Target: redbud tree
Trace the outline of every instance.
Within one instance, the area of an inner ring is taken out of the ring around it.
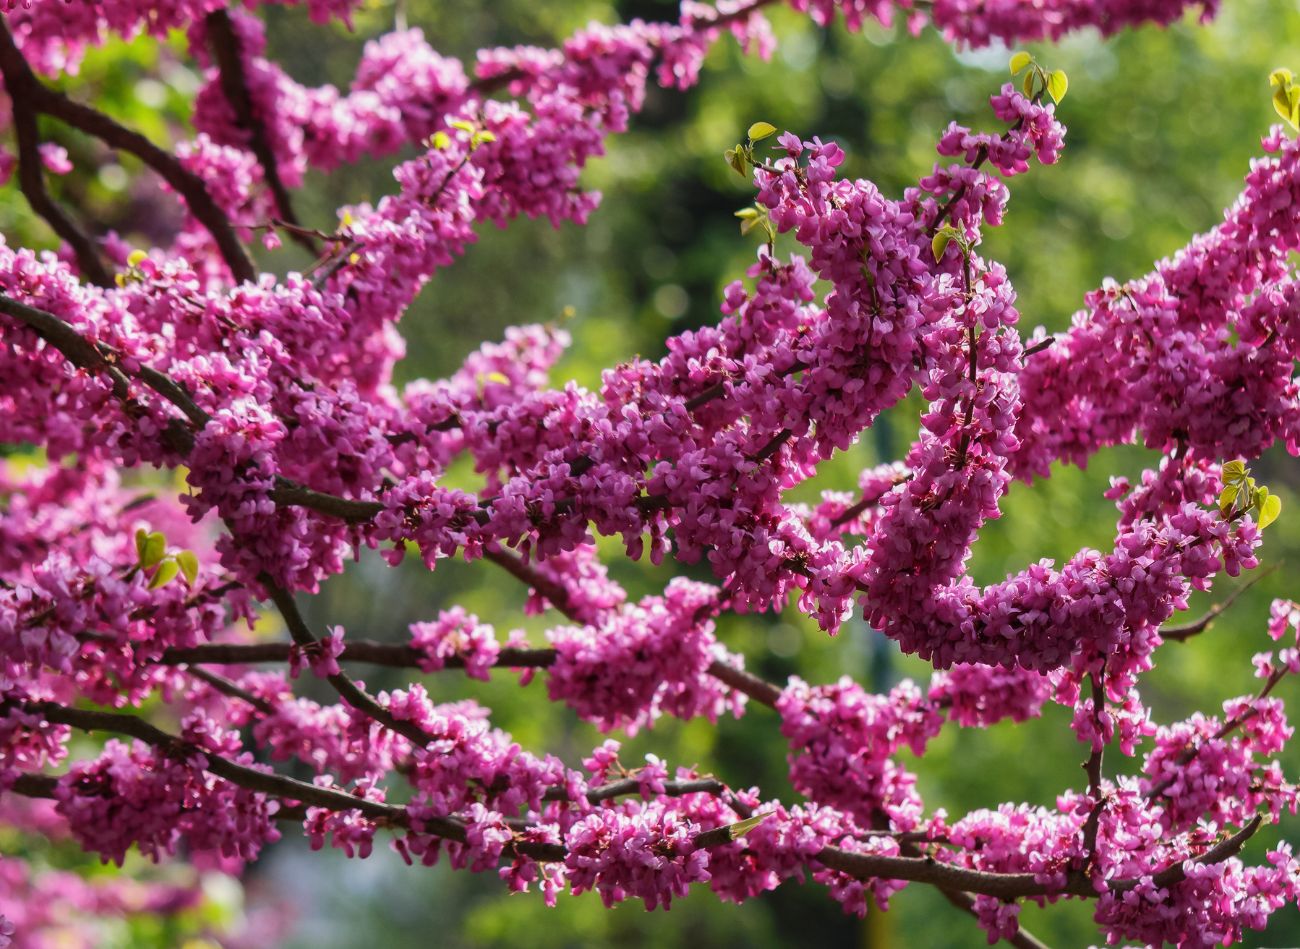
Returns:
[[[1175,721],[1158,721],[1139,689],[1163,647],[1196,639],[1209,623],[1170,624],[1192,593],[1259,566],[1280,503],[1249,466],[1276,442],[1300,453],[1300,289],[1289,254],[1300,248],[1300,86],[1281,68],[1270,77],[1276,125],[1223,221],[1139,277],[1093,290],[1065,333],[1023,330],[1007,270],[980,249],[1001,222],[1017,177],[1063,158],[1068,77],[1043,53],[1016,52],[979,128],[936,128],[934,169],[897,195],[843,175],[838,144],[755,117],[723,157],[752,191],[740,225],[763,241],[754,264],[725,289],[714,324],[668,338],[662,360],[630,359],[604,372],[597,390],[549,379],[569,339],[556,325],[523,325],[484,345],[447,379],[394,384],[403,313],[485,228],[528,217],[581,226],[599,207],[579,175],[643,108],[650,85],[685,94],[715,42],[765,59],[777,43],[759,0],[684,1],[675,20],[587,26],[556,48],[484,48],[471,64],[437,53],[418,29],[398,29],[368,44],[349,90],[302,86],[270,58],[259,8],[210,0],[6,0],[0,26],[0,70],[10,109],[0,166],[12,199],[58,236],[57,252],[0,243],[0,250],[0,638],[0,821],[11,831],[67,843],[120,866],[130,854],[237,874],[285,834],[362,859],[377,845],[425,867],[442,860],[550,904],[585,891],[662,910],[696,887],[738,904],[791,880],[821,883],[845,912],[861,915],[907,886],[934,887],[997,941],[1042,946],[1018,921],[1022,905],[1085,901],[1107,943],[1230,944],[1300,896],[1300,866],[1288,846],[1251,840],[1299,801],[1277,758],[1291,737],[1281,695],[1300,666],[1300,604],[1276,600],[1254,663],[1259,688]],[[476,702],[435,702],[437,677],[511,675],[603,731],[633,735],[661,719],[757,715],[788,747],[790,796],[751,786],[752,777],[623,757],[614,737],[572,762],[513,741]],[[302,603],[365,551],[389,564],[464,559],[527,591],[529,612],[547,618],[544,642],[454,607],[425,617],[397,643],[306,621]],[[1159,458],[1139,479],[1112,478],[1113,544],[977,585],[967,559],[1010,486],[1130,443]],[[1029,720],[1061,705],[1083,768],[1050,806],[1012,801],[957,815],[922,797],[902,755],[920,756],[941,731]],[[1089,27],[1106,35],[1218,5],[1161,0],[789,0],[819,25],[900,19],[965,49],[1053,40]],[[766,681],[716,634],[720,616],[799,610],[832,636],[854,612],[934,672],[876,695],[857,682]],[[171,149],[58,87],[95,45],[177,34],[203,81],[192,100],[193,137]],[[16,854],[0,855],[0,945],[51,946],[61,913],[109,914],[186,899],[185,883],[97,885]],[[144,248],[55,198],[49,182],[74,168],[50,127],[72,128],[167,190],[176,225]],[[789,496],[915,390],[925,403],[907,454],[806,505]],[[390,193],[340,211],[336,230],[309,228],[294,209],[308,173],[398,155]],[[628,559],[684,566],[659,593],[632,600],[598,555],[597,538],[612,538]],[[354,0],[306,0],[303,19],[349,21]],[[405,687],[372,692],[362,680],[374,665],[406,671]],[[273,266],[282,241],[300,244],[316,261],[299,272]],[[252,632],[264,614],[279,616],[283,640]],[[303,694],[319,678],[331,701]]]

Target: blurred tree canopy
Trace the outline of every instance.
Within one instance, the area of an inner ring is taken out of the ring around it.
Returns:
[[[634,355],[658,356],[667,336],[717,319],[722,288],[753,263],[758,238],[741,236],[733,213],[751,202],[752,191],[721,155],[756,120],[838,141],[849,155],[842,172],[897,194],[933,166],[935,142],[950,120],[991,128],[987,97],[1008,80],[1006,49],[954,54],[931,30],[913,40],[902,27],[823,31],[785,9],[773,9],[779,47],[770,63],[740,56],[730,41],[716,46],[699,87],[684,95],[653,88],[646,110],[584,177],[605,199],[587,227],[554,230],[542,220],[484,233],[462,262],[436,277],[400,325],[409,347],[398,381],[446,374],[484,339],[495,339],[511,324],[565,320],[576,341],[556,376],[594,386],[602,369]],[[1267,74],[1276,66],[1300,67],[1300,12],[1294,0],[1228,0],[1215,22],[1128,32],[1107,42],[1088,34],[1032,52],[1071,75],[1070,95],[1059,111],[1070,132],[1061,164],[1015,179],[1006,223],[989,232],[984,252],[1005,264],[1018,291],[1023,329],[1061,330],[1102,278],[1132,279],[1221,219],[1272,121]],[[737,909],[700,889],[667,913],[646,914],[632,903],[607,912],[593,893],[546,911],[537,894],[511,897],[495,878],[408,867],[384,848],[362,863],[285,842],[254,872],[300,907],[292,947],[645,946],[739,945],[980,946],[984,933],[931,889],[913,886],[865,921],[848,918],[816,887],[787,886]],[[356,17],[353,31],[308,24],[302,10],[266,6],[271,55],[304,84],[348,84],[364,41],[402,20],[421,29],[439,51],[468,59],[483,45],[555,44],[591,19],[675,18],[675,2],[400,0],[374,4]],[[1009,799],[1050,804],[1057,792],[1083,784],[1082,758],[1061,709],[1050,706],[1042,721],[944,733],[916,765],[926,805],[956,814]],[[987,583],[1033,560],[1111,544],[1116,512],[1101,496],[1111,475],[1136,476],[1154,455],[1130,446],[1101,453],[1087,471],[1061,468],[1049,482],[1016,486],[974,550],[974,578]],[[537,639],[543,626],[522,614],[524,591],[486,568],[449,563],[430,575],[416,560],[390,571],[363,559],[312,602],[314,623],[339,623],[359,637],[401,639],[409,623],[456,603],[505,629],[524,627]],[[1264,623],[1272,596],[1295,594],[1300,518],[1292,515],[1271,528],[1262,554],[1265,566],[1280,564],[1193,645],[1162,648],[1146,697],[1164,722],[1251,689],[1251,655],[1265,647]],[[877,688],[927,671],[860,623],[832,640],[793,613],[725,619],[719,637],[767,677],[829,681],[846,672]],[[197,77],[163,43],[147,40],[98,50],[66,85],[161,141],[183,129]],[[718,727],[667,720],[627,744],[626,761],[652,750],[673,765],[697,763],[732,783],[792,799],[775,718],[761,710]],[[427,679],[438,700],[476,696],[524,746],[573,759],[601,739],[595,730],[499,670],[487,686],[448,676]],[[150,195],[124,193],[126,177],[109,166],[93,180],[61,179],[61,197],[139,241],[169,224]],[[852,486],[862,466],[901,457],[916,431],[919,402],[913,396],[800,493]],[[394,188],[386,161],[310,178],[298,204],[306,224],[330,229],[340,204],[376,199]],[[1081,946],[1097,939],[1087,905],[1024,911],[1025,925],[1053,945]],[[1280,454],[1260,460],[1256,469],[1292,512],[1300,509],[1300,465]],[[655,568],[611,557],[614,573],[634,597],[661,587],[679,564]],[[11,188],[0,203],[0,230],[28,241],[42,236]],[[1300,944],[1300,915],[1281,912],[1253,945]],[[127,933],[114,945],[173,945],[171,934]],[[261,262],[278,270],[310,263],[285,249]],[[49,134],[72,150],[95,147],[51,126]],[[1215,588],[1217,601],[1243,581],[1226,579]],[[1199,595],[1188,616],[1200,614],[1213,600]],[[379,670],[368,685],[395,686]],[[1287,774],[1300,772],[1294,746]]]

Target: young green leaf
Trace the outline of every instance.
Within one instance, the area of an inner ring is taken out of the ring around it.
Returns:
[[[1241,460],[1234,460],[1225,463],[1222,467],[1222,476],[1225,484],[1237,484],[1245,478],[1246,474],[1246,469],[1245,462]]]
[[[139,528],[135,533],[135,543],[138,561],[142,561],[144,557],[148,534],[143,528]]]
[[[1010,72],[1013,76],[1018,74],[1033,62],[1033,57],[1028,51],[1017,51],[1010,57]]]
[[[177,576],[180,569],[175,559],[169,558],[160,563],[148,586],[149,589],[157,589],[164,586]]]
[[[140,555],[140,566],[146,570],[156,565],[162,560],[165,553],[166,543],[164,535],[159,532],[152,532],[146,536],[143,549]]]
[[[750,141],[755,143],[763,140],[774,134],[778,130],[775,126],[767,122],[760,121],[752,124],[748,129],[747,136]]]
[[[936,262],[942,259],[952,238],[951,234],[941,230],[935,234],[932,240],[932,251]]]
[[[1235,503],[1239,492],[1239,487],[1235,484],[1229,484],[1224,487],[1219,499],[1219,509],[1222,516],[1226,517],[1231,510]]]
[[[181,550],[176,556],[175,559],[188,585],[192,587],[196,583],[199,567],[199,560],[192,550]]]
[[[1269,495],[1263,498],[1259,506],[1258,519],[1258,526],[1261,531],[1266,528],[1277,519],[1281,510],[1281,499],[1276,495]]]
[[[941,260],[950,242],[958,237],[958,231],[950,225],[945,225],[936,232],[932,240],[932,249],[936,262]]]
[[[772,815],[773,812],[769,812],[751,817],[732,824],[728,826],[729,837],[733,841],[740,838]]]
[[[729,149],[723,154],[728,163],[737,173],[743,177],[747,177],[747,161],[743,150],[739,145],[735,148]]]
[[[1057,69],[1048,74],[1047,79],[1047,88],[1049,93],[1055,102],[1060,103],[1066,95],[1068,88],[1068,77],[1064,71]]]

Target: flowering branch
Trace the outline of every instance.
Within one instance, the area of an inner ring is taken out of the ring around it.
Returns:
[[[5,63],[5,75],[21,76],[19,88],[23,91],[24,106],[33,112],[46,114],[99,139],[109,146],[132,154],[156,172],[184,199],[191,212],[212,235],[235,279],[243,283],[255,280],[256,270],[224,213],[212,198],[202,180],[190,172],[175,158],[138,133],[123,127],[103,113],[74,101],[45,85],[34,76],[16,45],[6,22],[0,16],[0,61]]]
[[[271,192],[279,218],[287,225],[284,230],[310,253],[319,255],[320,247],[310,232],[303,228],[294,209],[291,196],[279,172],[278,163],[267,138],[265,125],[259,117],[248,88],[240,42],[227,11],[219,8],[208,15],[204,22],[219,70],[222,89],[236,116],[239,124],[247,131],[250,148],[261,166],[266,183]]]
[[[52,230],[72,248],[82,273],[90,282],[103,287],[113,286],[113,281],[102,261],[93,241],[53,199],[47,191],[43,172],[37,116],[32,104],[37,95],[35,87],[39,84],[14,46],[0,42],[0,70],[10,101],[15,135],[18,146],[18,173],[20,187],[32,210],[46,220]]]

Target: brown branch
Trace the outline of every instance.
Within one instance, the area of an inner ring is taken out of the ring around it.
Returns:
[[[191,667],[186,670],[189,674],[206,683],[217,691],[230,697],[239,699],[251,705],[264,715],[272,715],[275,711],[275,707],[269,702],[247,691],[234,682],[222,676],[200,667]]]
[[[1038,342],[1024,349],[1021,355],[1022,361],[1027,361],[1030,357],[1051,347],[1056,341],[1055,336],[1048,336]]]
[[[123,713],[73,709],[51,702],[0,703],[0,710],[10,704],[41,715],[45,720],[87,731],[108,731],[129,735],[169,753],[187,757],[203,755],[205,771],[243,787],[290,801],[340,811],[356,811],[384,826],[412,827],[415,823],[403,807],[361,799],[341,790],[309,784],[271,772],[237,764],[161,730],[141,718]],[[1090,878],[1080,873],[1069,874],[1063,887],[1040,883],[1036,874],[987,872],[938,862],[931,858],[865,854],[827,846],[814,857],[823,865],[861,879],[898,879],[1008,899],[1030,896],[1069,895],[1094,898],[1097,893]],[[1240,831],[1193,860],[1199,864],[1214,864],[1234,856],[1262,824],[1262,816],[1256,816]],[[417,829],[456,841],[466,840],[465,824],[455,818],[445,817],[421,820]],[[563,845],[515,841],[514,851],[541,861],[560,861],[568,855]],[[1159,872],[1151,878],[1157,887],[1172,887],[1187,877],[1182,861]],[[21,784],[39,796],[49,796],[49,781],[32,777]],[[1122,893],[1139,885],[1140,879],[1109,880],[1108,890]],[[715,840],[706,832],[696,838],[701,845],[721,845],[732,841],[729,833]]]
[[[129,379],[116,365],[110,364],[101,350],[82,336],[74,327],[50,313],[27,305],[0,293],[0,312],[12,317],[25,324],[58,350],[77,367],[92,372],[105,371],[112,379],[115,396],[124,401],[129,399]]]
[[[155,661],[163,665],[196,664],[236,665],[288,661],[292,647],[289,643],[228,644],[214,643],[190,647],[174,647],[167,650]],[[339,660],[368,663],[393,668],[418,668],[421,654],[411,646],[359,640],[346,642]],[[715,659],[706,670],[708,674],[760,704],[774,708],[782,693],[780,687],[749,672]],[[546,668],[554,664],[557,652],[549,648],[524,649],[507,647],[501,650],[494,665],[500,668]],[[444,669],[464,669],[464,659],[449,656],[444,663]]]
[[[72,248],[82,275],[92,283],[102,287],[114,286],[114,279],[102,261],[94,242],[52,198],[46,187],[41,156],[37,112],[33,107],[34,87],[38,82],[17,48],[11,44],[0,44],[0,72],[10,99],[13,123],[18,149],[18,169],[19,187],[32,210],[46,221],[55,234]]]
[[[196,664],[239,665],[288,661],[293,646],[288,643],[264,643],[242,644],[212,643],[189,647],[174,647],[166,650],[155,662],[162,665]],[[340,659],[394,668],[418,668],[423,655],[412,646],[364,640],[346,640]],[[495,666],[503,668],[546,668],[554,663],[556,654],[554,649],[532,649],[508,647],[501,649]],[[459,657],[448,657],[443,664],[445,669],[463,669],[466,663]]]
[[[1083,828],[1085,866],[1091,867],[1095,861],[1098,835],[1105,802],[1102,788],[1104,744],[1099,743],[1094,748],[1083,766],[1087,776],[1089,795],[1093,801],[1092,808]],[[1093,741],[1101,742],[1102,726],[1105,701],[1105,692],[1102,673],[1090,674],[1093,707],[1092,711],[1096,736]]]
[[[849,851],[827,846],[814,857],[820,863],[859,879],[895,879],[931,884],[944,889],[957,890],[1009,899],[1038,896],[1065,895],[1094,899],[1098,894],[1093,882],[1087,875],[1076,872],[1067,875],[1064,886],[1045,885],[1033,873],[1001,873],[977,870],[939,862],[929,857],[898,857]],[[1261,826],[1263,817],[1257,814],[1240,831],[1190,861],[1202,865],[1214,865],[1235,856]],[[1157,888],[1168,888],[1186,880],[1185,861],[1180,861],[1149,877]],[[1123,893],[1135,889],[1145,877],[1105,881],[1109,892]]]
[[[670,780],[664,782],[664,794],[668,796],[679,796],[698,793],[721,795],[727,791],[726,785],[714,778],[701,778],[700,779]],[[585,795],[586,800],[593,805],[625,795],[640,793],[640,785],[636,778],[629,777],[588,790]],[[569,800],[564,788],[556,787],[547,792],[543,797],[543,801],[560,801]]]
[[[927,237],[933,237],[943,222],[947,218],[956,202],[964,195],[967,189],[966,183],[962,182],[957,189],[940,208],[934,220],[927,229],[926,233]],[[989,154],[987,145],[981,145],[978,150],[975,159],[969,167],[973,170],[977,170],[987,161]],[[1023,117],[1017,120],[1001,137],[1004,141],[1013,133],[1018,131],[1023,127],[1024,121]],[[1035,96],[1034,101],[1037,102],[1039,97]]]
[[[324,677],[344,702],[368,717],[410,740],[418,748],[424,748],[430,740],[428,735],[414,722],[399,719],[345,674],[341,672]],[[276,585],[268,575],[263,574],[259,578],[269,597],[279,610],[296,645],[305,650],[319,650],[320,643],[305,623],[292,594]]]
[[[1184,642],[1208,629],[1218,617],[1230,607],[1239,597],[1256,584],[1277,570],[1279,565],[1274,564],[1259,572],[1246,583],[1235,590],[1221,602],[1212,606],[1202,617],[1190,623],[1160,630],[1161,638],[1167,641]]]
[[[707,669],[708,674],[753,700],[769,707],[774,707],[782,694],[781,688],[749,672],[719,660],[714,660]]]
[[[854,520],[868,509],[875,506],[896,487],[911,480],[915,476],[910,473],[895,479],[890,485],[874,496],[869,498],[865,496],[857,502],[847,508],[829,522],[832,527],[837,527]]]
[[[191,213],[210,233],[236,282],[251,282],[256,280],[256,269],[225,214],[212,197],[201,178],[186,169],[179,160],[136,131],[126,128],[102,112],[76,102],[37,79],[18,49],[4,19],[0,16],[0,60],[9,60],[14,67],[25,71],[30,78],[24,88],[26,104],[33,112],[49,115],[102,141],[111,147],[134,155],[163,178],[185,201]]]
[[[1191,862],[1205,866],[1215,865],[1237,855],[1252,836],[1258,831],[1263,821],[1262,815],[1256,815],[1235,834],[1221,842]],[[1152,876],[1152,883],[1158,889],[1168,888],[1184,881],[1187,875],[1183,862],[1179,862]],[[1138,880],[1121,880],[1111,885],[1109,889],[1116,892],[1126,892],[1135,888],[1142,881]]]
[[[280,217],[288,226],[283,229],[312,255],[320,255],[320,246],[308,230],[303,228],[295,212],[291,196],[280,175],[276,158],[267,136],[265,124],[258,115],[247,82],[240,43],[229,14],[224,8],[209,13],[205,21],[214,58],[218,66],[220,84],[224,95],[234,112],[237,124],[247,132],[249,149],[258,161]]]
[[[0,293],[0,311],[28,325],[79,368],[107,373],[112,381],[115,396],[127,406],[128,414],[140,414],[144,409],[130,394],[130,380],[121,368],[116,354],[109,347],[91,343],[73,326],[55,315]],[[360,522],[372,518],[385,508],[381,503],[344,498],[312,490],[286,478],[278,477],[270,498],[278,503],[301,506],[351,522]],[[180,410],[195,429],[202,428],[212,417],[197,404],[184,387],[165,374],[148,366],[141,366],[137,373],[140,381]],[[164,432],[172,448],[182,455],[188,455],[194,444],[194,432],[178,420]]]
[[[959,909],[973,916],[979,915],[974,905],[975,899],[969,892],[940,888],[940,893],[953,905]],[[1009,937],[1004,940],[1017,949],[1049,949],[1049,947],[1018,923],[1016,935]]]
[[[788,428],[784,428],[770,439],[758,453],[751,459],[756,463],[763,463],[775,454],[793,435],[793,431]]]
[[[372,519],[385,509],[381,502],[350,499],[315,491],[286,479],[277,477],[276,486],[270,493],[270,498],[278,504],[305,507],[320,513],[339,518],[350,523],[359,523]]]
[[[532,565],[505,551],[496,551],[490,559],[507,570],[518,579],[538,590],[561,612],[575,622],[583,622],[580,616],[573,608],[565,591],[543,575]],[[744,670],[719,660],[714,660],[706,670],[708,674],[763,705],[774,707],[782,692],[780,687]]]
[[[409,827],[414,824],[404,807],[366,800],[341,790],[318,786],[274,773],[238,764],[157,728],[143,719],[129,714],[68,708],[53,702],[28,702],[18,706],[40,715],[49,722],[68,725],[83,731],[107,731],[134,737],[167,753],[190,757],[202,755],[204,761],[203,770],[239,786],[287,800],[337,811],[356,811],[385,826]],[[420,820],[421,830],[462,843],[465,839],[465,824],[453,818],[436,817]],[[563,859],[563,848],[555,845],[518,843],[518,852],[542,859]],[[35,782],[30,782],[36,790],[43,789]]]
[[[1267,697],[1290,671],[1285,665],[1274,671],[1251,701],[1248,707],[1221,726],[1209,740],[1216,741],[1226,738],[1248,721],[1259,714],[1257,703]],[[1175,765],[1179,768],[1185,767],[1192,762],[1204,747],[1204,742],[1193,740],[1188,746],[1175,760]],[[1166,778],[1146,793],[1148,800],[1161,795],[1178,779],[1176,773]]]

